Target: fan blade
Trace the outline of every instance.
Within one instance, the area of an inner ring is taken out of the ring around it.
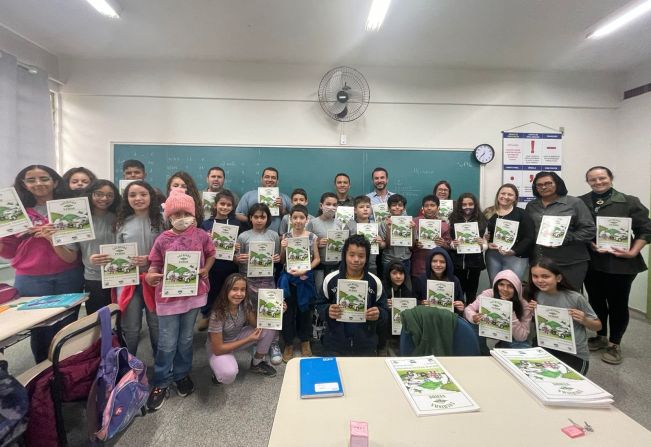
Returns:
[[[328,102],[327,105],[328,112],[332,114],[332,115],[336,115],[342,112],[346,107],[346,103],[341,103],[337,101],[332,101],[334,102]]]
[[[340,71],[335,72],[327,83],[326,89],[328,98],[336,98],[337,91],[341,90],[342,84],[342,75]]]
[[[348,108],[346,105],[343,110],[340,113],[336,114],[336,117],[340,119],[342,119],[346,117],[348,113]]]

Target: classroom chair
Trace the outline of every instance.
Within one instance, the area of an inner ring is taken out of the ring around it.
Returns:
[[[100,358],[100,351],[99,347],[101,335],[100,324],[97,312],[78,320],[64,327],[56,334],[51,343],[47,359],[26,371],[17,377],[18,381],[30,390],[30,398],[34,394],[34,390],[43,386],[43,377],[49,377],[45,386],[49,386],[53,408],[58,444],[64,446],[68,445],[62,409],[63,402],[86,400],[91,385],[94,381]],[[110,304],[112,325],[116,327],[116,333],[120,333],[120,310],[118,304]],[[78,360],[81,367],[77,368],[74,363]],[[30,436],[30,427],[28,427],[27,440]],[[46,424],[50,419],[41,423]],[[75,388],[71,393],[70,388]]]

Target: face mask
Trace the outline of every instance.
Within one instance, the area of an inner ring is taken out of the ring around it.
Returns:
[[[329,218],[333,218],[335,215],[336,211],[336,207],[332,206],[322,206],[322,213],[325,217]]]
[[[462,208],[462,211],[465,216],[469,216],[472,215],[474,211],[474,207],[469,207],[471,208]]]
[[[195,223],[195,218],[191,216],[188,216],[188,217],[176,219],[171,222],[174,229],[178,231],[184,231],[189,227]]]

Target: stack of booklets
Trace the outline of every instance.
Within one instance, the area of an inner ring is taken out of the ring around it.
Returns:
[[[409,357],[387,358],[386,362],[392,374],[417,416],[437,415],[442,414],[478,411],[479,407],[459,384],[439,362],[433,355],[424,357]]]
[[[527,390],[541,401],[544,405],[557,406],[601,408],[610,406],[613,402],[612,395],[552,355],[541,347],[526,349],[495,349],[491,351],[491,355],[524,386]]]

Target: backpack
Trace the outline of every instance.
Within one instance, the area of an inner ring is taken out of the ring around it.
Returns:
[[[7,361],[0,361],[0,446],[4,447],[11,444],[19,438],[25,431],[27,427],[27,417],[29,402],[27,390],[13,377],[7,372],[8,366]]]
[[[89,436],[92,441],[105,441],[110,439],[127,427],[133,418],[140,412],[144,415],[145,405],[149,395],[149,387],[146,372],[146,367],[142,361],[130,354],[126,347],[112,347],[111,313],[108,307],[103,307],[98,312],[101,325],[101,358],[96,377],[90,392],[87,405],[87,410],[89,426]]]
[[[9,301],[16,299],[20,297],[20,295],[17,289],[5,283],[0,283],[0,304],[3,304]]]

